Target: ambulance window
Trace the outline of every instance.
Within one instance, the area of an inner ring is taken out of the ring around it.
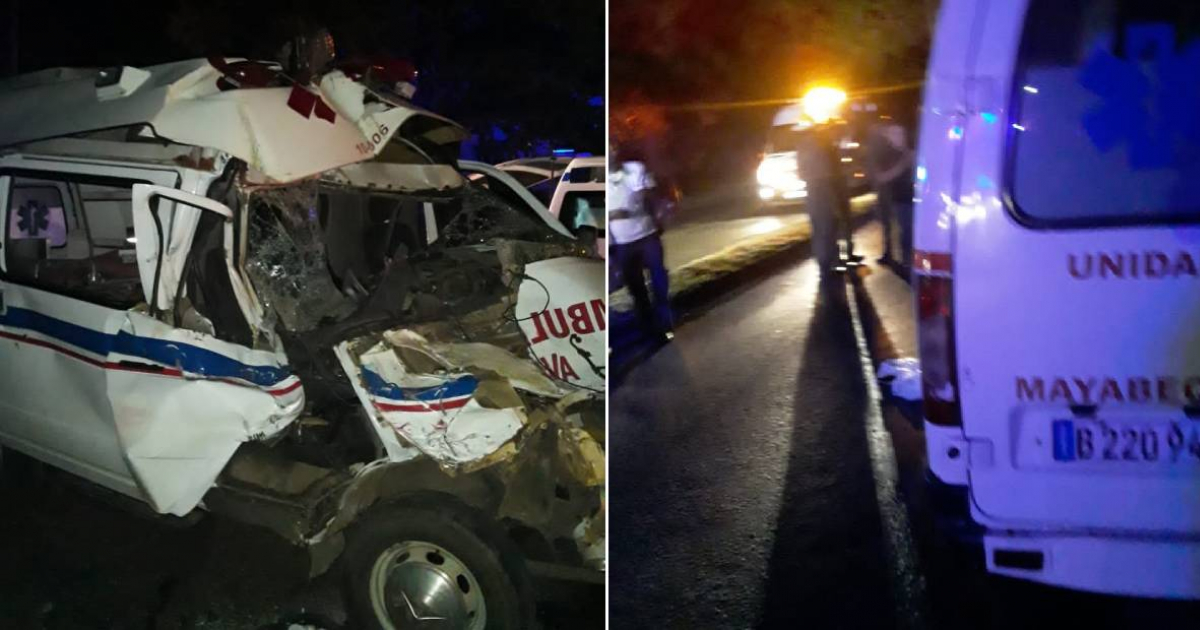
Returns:
[[[142,295],[139,272],[135,259],[131,199],[132,182],[112,179],[94,180],[73,179],[68,175],[52,179],[47,174],[46,178],[13,177],[9,200],[6,258],[7,272],[13,279],[44,289],[119,308],[130,308],[140,301]]]
[[[560,219],[567,228],[574,234],[578,234],[582,229],[587,228],[603,232],[605,215],[605,191],[573,191],[566,194],[563,201]]]
[[[1012,113],[1006,131],[1009,142],[1008,183],[1016,212],[1030,222],[1048,227],[1096,224],[1153,223],[1200,219],[1200,69],[1200,13],[1192,4],[1169,0],[1033,0],[1026,18],[1013,83]]]

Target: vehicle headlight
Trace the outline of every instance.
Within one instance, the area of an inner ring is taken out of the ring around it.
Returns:
[[[806,188],[806,182],[799,177],[795,156],[771,156],[766,158],[760,163],[756,175],[758,183],[764,188],[768,187],[782,192],[802,190]]]

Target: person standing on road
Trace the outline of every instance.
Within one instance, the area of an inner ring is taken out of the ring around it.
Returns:
[[[632,295],[638,317],[647,333],[656,341],[665,343],[673,339],[673,318],[669,300],[669,281],[664,262],[660,223],[655,205],[659,202],[655,181],[644,162],[627,153],[620,155],[610,150],[610,165],[607,185],[606,202],[608,210],[608,233],[612,240],[614,262],[621,270],[624,282]],[[650,289],[648,293],[645,279],[647,271],[650,277]]]
[[[823,124],[815,126],[809,133],[802,133],[796,150],[798,171],[803,174],[806,184],[807,195],[805,204],[812,224],[812,250],[824,278],[840,269],[838,239],[840,235],[847,239],[847,254],[852,256],[852,242],[849,232],[849,201],[845,183],[840,169],[830,126]]]
[[[908,265],[912,239],[908,237],[911,219],[904,211],[911,202],[911,169],[913,154],[907,145],[905,129],[896,123],[883,121],[873,128],[867,140],[867,168],[869,177],[877,199],[875,204],[876,216],[883,228],[883,253],[879,259],[881,263],[898,262],[902,265]],[[893,249],[894,237],[893,227],[898,224],[901,229],[901,259],[895,262]]]

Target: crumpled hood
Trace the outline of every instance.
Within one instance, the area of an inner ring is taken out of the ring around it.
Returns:
[[[528,428],[563,417],[563,411],[579,400],[604,396],[605,357],[604,261],[567,256],[524,263],[513,304],[497,304],[473,313],[461,313],[463,328],[496,319],[497,314],[519,324],[516,343],[479,339],[464,342],[462,332],[438,326],[403,326],[341,342],[334,350],[390,459],[401,462],[424,453],[449,470],[468,470],[489,465],[515,454]]]
[[[221,150],[247,162],[258,181],[273,183],[293,181],[351,164],[378,158],[392,139],[398,137],[430,145],[448,145],[465,139],[467,131],[452,121],[405,102],[385,101],[339,71],[326,72],[313,86],[244,88],[221,91],[216,84],[222,73],[205,60],[196,59],[138,69],[125,68],[131,74],[143,72],[150,75],[123,96],[101,100],[94,83],[99,70],[53,69],[0,82],[0,147],[99,130],[147,124],[160,136],[178,143]]]

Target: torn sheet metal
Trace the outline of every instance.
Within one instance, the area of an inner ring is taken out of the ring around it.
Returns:
[[[599,443],[583,429],[574,427],[564,427],[558,434],[558,449],[560,458],[573,478],[586,487],[599,487],[605,484],[605,460],[604,453]]]
[[[543,375],[520,365],[522,361],[501,348],[484,344],[433,344],[417,333],[404,329],[383,334],[384,339],[355,356],[344,343],[339,350],[351,360],[346,373],[351,374],[364,407],[377,424],[387,427],[406,442],[443,465],[456,467],[478,462],[499,450],[512,440],[527,422],[523,401],[514,388],[544,395],[561,395],[558,386]]]
[[[605,262],[601,260],[573,257],[561,257],[534,262],[525,266],[524,277],[519,286],[516,310],[521,329],[529,343],[530,351],[550,376],[563,383],[596,391],[605,390],[606,350]]]
[[[173,328],[139,312],[119,311],[12,284],[4,288],[4,308],[0,310],[0,333],[10,345],[0,375],[10,386],[5,391],[5,416],[0,431],[67,470],[148,502],[157,512],[183,516],[195,508],[241,443],[277,434],[298,417],[306,399],[299,381],[288,369],[281,353],[247,349],[192,331]]]
[[[139,313],[130,313],[119,335],[127,334],[132,341],[127,351],[120,343],[110,352],[109,361],[147,361],[164,367],[149,374],[132,371],[114,371],[108,374],[107,392],[120,442],[132,474],[157,512],[182,516],[195,508],[242,442],[273,437],[298,418],[304,406],[304,393],[299,380],[287,368],[283,357],[275,353],[252,350],[191,331],[173,328]]]
[[[493,372],[509,381],[514,388],[547,397],[558,398],[567,393],[567,389],[548,377],[533,362],[518,357],[500,347],[485,343],[450,343],[446,344],[430,344],[429,348],[450,365],[456,365],[468,370]],[[391,338],[395,333],[386,333],[385,338]]]
[[[222,91],[217,85],[222,73],[202,58],[137,69],[125,68],[130,73],[146,73],[145,79],[119,97],[100,100],[94,83],[99,70],[52,70],[19,77],[0,83],[0,147],[98,130],[150,124],[158,135],[178,143],[218,149],[246,161],[264,182],[285,182],[305,178],[338,167],[375,158],[404,126],[425,141],[443,145],[463,140],[467,134],[458,124],[406,102],[386,102],[337,70],[321,76],[318,85],[247,88]],[[405,126],[408,121],[419,118],[429,124]]]
[[[464,183],[461,174],[452,166],[440,164],[397,164],[373,161],[348,165],[322,174],[322,179],[332,183],[357,187],[407,193],[444,190],[461,187]]]

